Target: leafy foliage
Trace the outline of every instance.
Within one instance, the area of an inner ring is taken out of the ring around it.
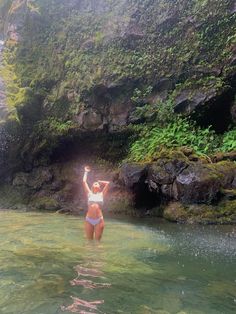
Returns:
[[[223,135],[222,146],[221,144],[220,150],[224,152],[228,152],[231,151],[236,150],[236,128],[233,129],[227,132]]]
[[[195,121],[192,120],[188,117],[184,117],[180,115],[176,115],[174,112],[173,102],[169,100],[166,102],[162,102],[158,105],[154,105],[157,115],[155,121],[151,123],[140,126],[140,125],[133,127],[136,135],[131,145],[129,155],[129,159],[136,161],[150,160],[158,154],[162,148],[169,149],[176,149],[182,147],[188,147],[193,149],[196,154],[201,155],[208,155],[217,151],[228,152],[236,150],[236,128],[226,132],[222,135],[218,135],[212,130],[210,126],[207,128],[202,128],[197,125]],[[147,106],[142,107],[147,112],[153,110],[153,106]]]
[[[141,90],[137,88],[134,89],[133,96],[132,95],[131,99],[134,103],[138,105],[141,102],[145,100],[145,98],[151,94],[153,87],[151,86],[149,86],[143,90]]]
[[[209,153],[214,151],[216,146],[216,141],[217,137],[214,132],[210,128],[202,129],[193,122],[187,118],[177,117],[171,122],[164,127],[156,126],[147,126],[141,130],[139,137],[131,146],[130,151],[130,159],[137,161],[147,160],[151,159],[157,155],[159,151],[163,148],[172,149],[174,148],[186,146],[194,149],[195,152],[200,155]]]
[[[58,119],[51,117],[39,123],[38,128],[39,134],[44,134],[44,136],[49,137],[57,136],[66,134],[72,127],[73,126],[73,122],[71,121],[70,120],[65,122],[59,119]]]
[[[168,101],[164,102],[160,102],[157,104],[152,104],[154,105],[148,104],[144,104],[146,105],[136,107],[135,111],[133,112],[132,116],[139,120],[144,121],[150,121],[148,122],[155,120],[155,123],[162,127],[164,126],[173,120],[176,115],[175,116],[174,109],[174,105],[170,98]]]

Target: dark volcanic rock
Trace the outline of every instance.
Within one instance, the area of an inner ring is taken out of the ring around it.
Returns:
[[[235,180],[236,176],[236,168],[234,163],[229,161],[223,161],[212,165],[212,166],[219,174],[222,177],[221,182],[221,187],[224,188],[232,188],[233,182]]]
[[[175,108],[176,112],[187,112],[187,113],[191,112],[198,106],[204,103],[207,97],[207,95],[201,91],[196,91],[193,97],[192,93],[193,95],[193,90],[184,90],[176,97],[175,102]],[[212,97],[216,95],[213,92]]]
[[[218,172],[214,169],[208,165],[203,165],[199,163],[191,165],[186,169],[179,175],[178,175],[176,180],[174,184],[175,186],[175,199],[179,200],[186,203],[210,203],[217,198],[217,195],[220,191],[222,184],[223,175]]]
[[[232,184],[232,188],[235,189],[236,189],[236,176],[235,176],[233,181]]]
[[[236,123],[236,104],[234,104],[231,108],[231,114],[233,122]]]
[[[131,163],[133,164],[124,164],[121,169],[120,174],[120,179],[122,180],[126,187],[130,188],[134,187],[135,184],[141,183],[145,180],[147,171],[147,166],[144,164],[137,164]]]
[[[184,160],[180,160],[176,159],[172,160],[163,160],[161,159],[156,162],[151,164],[149,168],[148,169],[148,181],[149,183],[153,182],[159,185],[165,185],[172,184],[174,181],[177,175],[183,171],[188,165]]]
[[[87,110],[89,111],[85,111],[81,112],[77,119],[78,125],[84,128],[84,129],[94,131],[92,130],[102,129],[103,127],[103,122],[101,114],[92,110]]]
[[[24,186],[37,191],[38,190],[45,184],[51,182],[53,177],[52,173],[51,173],[49,168],[35,168],[31,173],[27,173],[21,172],[22,173],[17,173],[13,181],[13,186]]]
[[[130,189],[135,193],[146,195],[145,197],[149,197],[146,190],[146,185],[148,186],[150,193],[156,193],[156,197],[165,200],[177,200],[182,202],[191,204],[198,203],[205,203],[210,204],[222,197],[221,189],[234,189],[236,173],[236,168],[234,163],[229,161],[224,161],[214,164],[210,164],[199,162],[191,162],[184,159],[177,159],[169,160],[161,157],[159,160],[150,164],[143,165],[139,164],[125,164],[121,170],[121,176],[124,185]],[[138,198],[143,196],[137,195]]]

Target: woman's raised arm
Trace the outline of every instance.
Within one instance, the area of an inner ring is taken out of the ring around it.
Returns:
[[[104,187],[102,191],[103,195],[104,197],[106,193],[107,193],[108,189],[108,187],[110,183],[111,182],[107,181],[98,180],[98,182],[104,185]]]
[[[88,185],[87,180],[88,172],[90,172],[90,167],[86,166],[84,169],[85,173],[84,171],[83,179],[83,183],[84,189],[87,194],[91,192],[91,191]]]

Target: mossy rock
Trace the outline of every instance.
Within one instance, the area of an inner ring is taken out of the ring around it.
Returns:
[[[215,165],[208,164],[204,164],[200,163],[193,163],[182,172],[177,178],[175,182],[175,198],[179,200],[184,203],[205,203],[209,204],[216,200],[221,188],[225,185],[224,181],[226,181],[225,177],[223,172],[218,169]]]
[[[173,149],[164,149],[164,148],[157,152],[154,158],[154,161],[163,160],[181,160],[187,162],[188,162],[188,158],[186,154],[186,152],[187,148]]]
[[[225,200],[214,206],[212,205],[197,204],[191,205],[182,204],[178,202],[173,202],[169,204],[164,210],[163,217],[168,220],[174,222],[186,223],[209,224],[236,224],[236,200],[231,201],[229,200]]]
[[[236,161],[236,151],[231,151],[233,152],[226,152],[228,153],[220,152],[219,152],[211,156],[210,157],[213,162],[219,162],[225,160]]]
[[[43,196],[42,197],[38,196],[34,198],[33,198],[30,204],[32,207],[38,210],[55,211],[60,209],[61,208],[60,204],[56,200],[51,197]]]
[[[105,208],[104,212],[108,211],[107,212],[109,213],[119,215],[124,215],[135,216],[136,214],[134,207],[132,195],[128,192],[124,191],[122,192],[116,193],[111,197],[107,199],[105,204]]]
[[[158,159],[156,162],[151,163],[149,167],[148,168],[148,179],[155,183],[159,185],[172,184],[176,178],[189,164],[186,158],[181,158],[184,156],[178,154],[178,152],[172,154],[172,152],[171,152],[168,158],[163,157]]]
[[[223,194],[224,199],[229,200],[236,200],[236,189],[222,189],[221,192],[222,196]]]
[[[225,160],[227,161],[222,161],[217,163],[208,165],[209,168],[215,170],[221,177],[221,186],[224,188],[230,188],[233,181],[236,175],[236,165],[234,162]]]
[[[163,216],[166,219],[172,222],[186,222],[188,218],[188,214],[184,205],[178,202],[172,202],[164,209]]]
[[[1,208],[18,209],[26,208],[27,205],[29,201],[29,195],[27,190],[21,188],[17,188],[10,185],[1,185],[0,188],[0,206]]]

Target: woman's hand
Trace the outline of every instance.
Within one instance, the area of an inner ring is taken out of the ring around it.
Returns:
[[[91,170],[92,169],[88,166],[84,166],[86,167],[84,168],[85,172],[90,172]]]

